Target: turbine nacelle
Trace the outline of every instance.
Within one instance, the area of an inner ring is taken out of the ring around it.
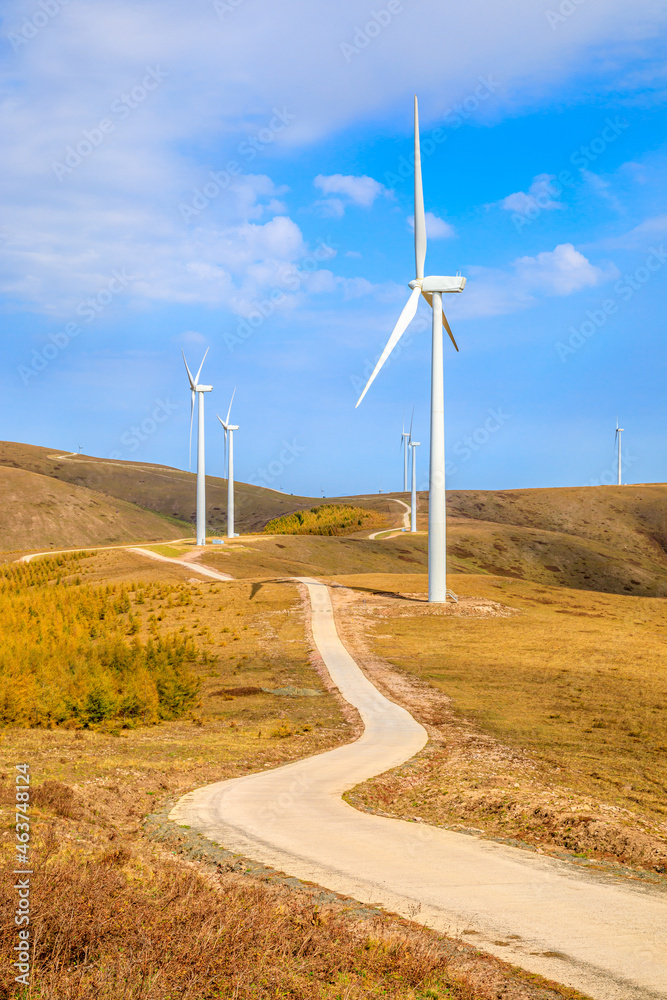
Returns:
[[[419,288],[424,293],[431,293],[435,292],[446,293],[458,293],[464,290],[466,283],[466,278],[461,276],[429,276],[422,278],[418,278],[408,283],[411,289]]]
[[[193,392],[207,392],[212,391],[213,386],[207,385],[195,384],[192,389]]]

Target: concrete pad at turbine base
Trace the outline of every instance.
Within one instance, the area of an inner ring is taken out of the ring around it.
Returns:
[[[406,710],[385,698],[363,674],[338,639],[327,587],[315,581],[304,580],[311,597],[314,639],[334,682],[348,702],[358,708],[366,729],[354,743],[270,771],[222,782],[191,792],[179,801],[169,816],[233,850],[295,876],[453,934],[505,960],[578,989],[599,1000],[655,1000],[667,997],[667,894],[652,886],[630,884],[573,868],[569,864],[500,844],[433,827],[358,812],[339,798],[345,790],[410,758],[424,746],[427,733]]]

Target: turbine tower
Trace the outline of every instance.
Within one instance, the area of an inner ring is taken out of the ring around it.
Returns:
[[[407,433],[405,430],[404,420],[403,420],[401,440],[401,446],[404,452],[403,489],[405,493],[408,491],[408,453],[411,435],[414,412],[414,406],[413,408],[410,425],[410,429]]]
[[[227,512],[227,537],[231,538],[235,537],[234,524],[234,476],[233,453],[233,432],[239,429],[239,425],[231,425],[230,420],[231,409],[236,389],[234,389],[230,402],[225,422],[217,415],[220,422],[225,432],[225,446],[227,450],[227,440],[229,436],[227,463],[228,495]]]
[[[443,349],[443,324],[456,350],[457,346],[442,307],[442,294],[462,292],[467,279],[460,276],[423,276],[427,244],[420,155],[417,97],[414,103],[414,143],[415,163],[414,186],[414,227],[416,278],[408,283],[412,292],[372,374],[356,405],[360,404],[371,384],[416,314],[420,294],[424,297],[432,308],[431,415],[430,430],[429,507],[428,559],[429,574],[428,601],[443,604],[447,599],[446,570],[446,504],[445,481]]]
[[[412,449],[412,465],[411,469],[412,473],[411,490],[411,525],[410,530],[414,534],[417,530],[416,520],[417,504],[416,477],[416,455],[415,448],[420,446],[420,442],[416,442],[411,439],[408,446]]]
[[[615,441],[617,442],[618,454],[618,485],[621,486],[622,484],[622,477],[621,454],[621,436],[624,429],[618,426],[618,416],[617,420],[615,436]]]
[[[184,355],[182,351],[191,391],[191,409],[189,451],[189,469],[191,465],[192,434],[195,399],[196,395],[198,399],[197,473],[196,532],[196,546],[206,546],[206,511],[205,488],[205,450],[204,427],[204,393],[212,391],[212,386],[199,384],[199,377],[208,352],[207,348],[196,376],[193,378]]]

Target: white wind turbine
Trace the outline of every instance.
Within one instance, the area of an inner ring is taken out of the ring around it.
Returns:
[[[428,557],[429,573],[428,602],[444,603],[447,599],[446,572],[446,504],[445,481],[443,350],[442,324],[458,352],[457,346],[442,307],[442,294],[447,293],[462,292],[467,279],[460,276],[423,276],[427,244],[420,155],[417,97],[414,103],[414,142],[415,164],[414,195],[414,227],[416,278],[408,283],[412,291],[382,354],[356,406],[360,404],[374,379],[416,314],[420,294],[424,296],[433,311],[432,336],[430,452]]]
[[[420,446],[420,442],[416,442],[410,439],[409,446],[412,450],[412,462],[411,501],[411,524],[410,531],[414,534],[417,530],[416,522],[417,504],[416,475],[416,455],[415,448]]]
[[[618,422],[618,416],[617,420],[615,436],[615,442],[617,442],[618,452],[618,485],[622,486],[622,477],[621,454],[621,436],[624,429],[619,427]]]
[[[196,545],[203,547],[206,543],[206,510],[205,487],[205,450],[204,427],[204,393],[212,391],[212,386],[199,384],[199,377],[208,352],[207,348],[196,376],[193,378],[184,355],[182,351],[191,391],[191,409],[189,451],[189,469],[191,465],[191,454],[193,419],[194,414],[195,396],[198,396],[198,427],[197,450],[196,535]]]
[[[228,493],[227,516],[227,537],[231,538],[235,537],[234,526],[234,477],[233,432],[239,429],[239,425],[231,425],[230,420],[231,409],[236,389],[234,389],[230,402],[225,422],[217,415],[220,422],[225,432],[225,445],[227,448],[227,440],[229,436],[227,464]]]
[[[404,420],[402,425],[401,446],[403,450],[404,465],[403,476],[403,492],[408,492],[408,454],[411,436],[412,426],[414,414],[414,406],[413,408],[410,426],[410,430],[407,432],[405,431]]]

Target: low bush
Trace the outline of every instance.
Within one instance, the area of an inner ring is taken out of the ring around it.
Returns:
[[[265,534],[311,534],[334,536],[350,534],[368,528],[385,526],[385,519],[376,512],[357,507],[334,504],[328,504],[282,516],[267,523],[264,529]]]

